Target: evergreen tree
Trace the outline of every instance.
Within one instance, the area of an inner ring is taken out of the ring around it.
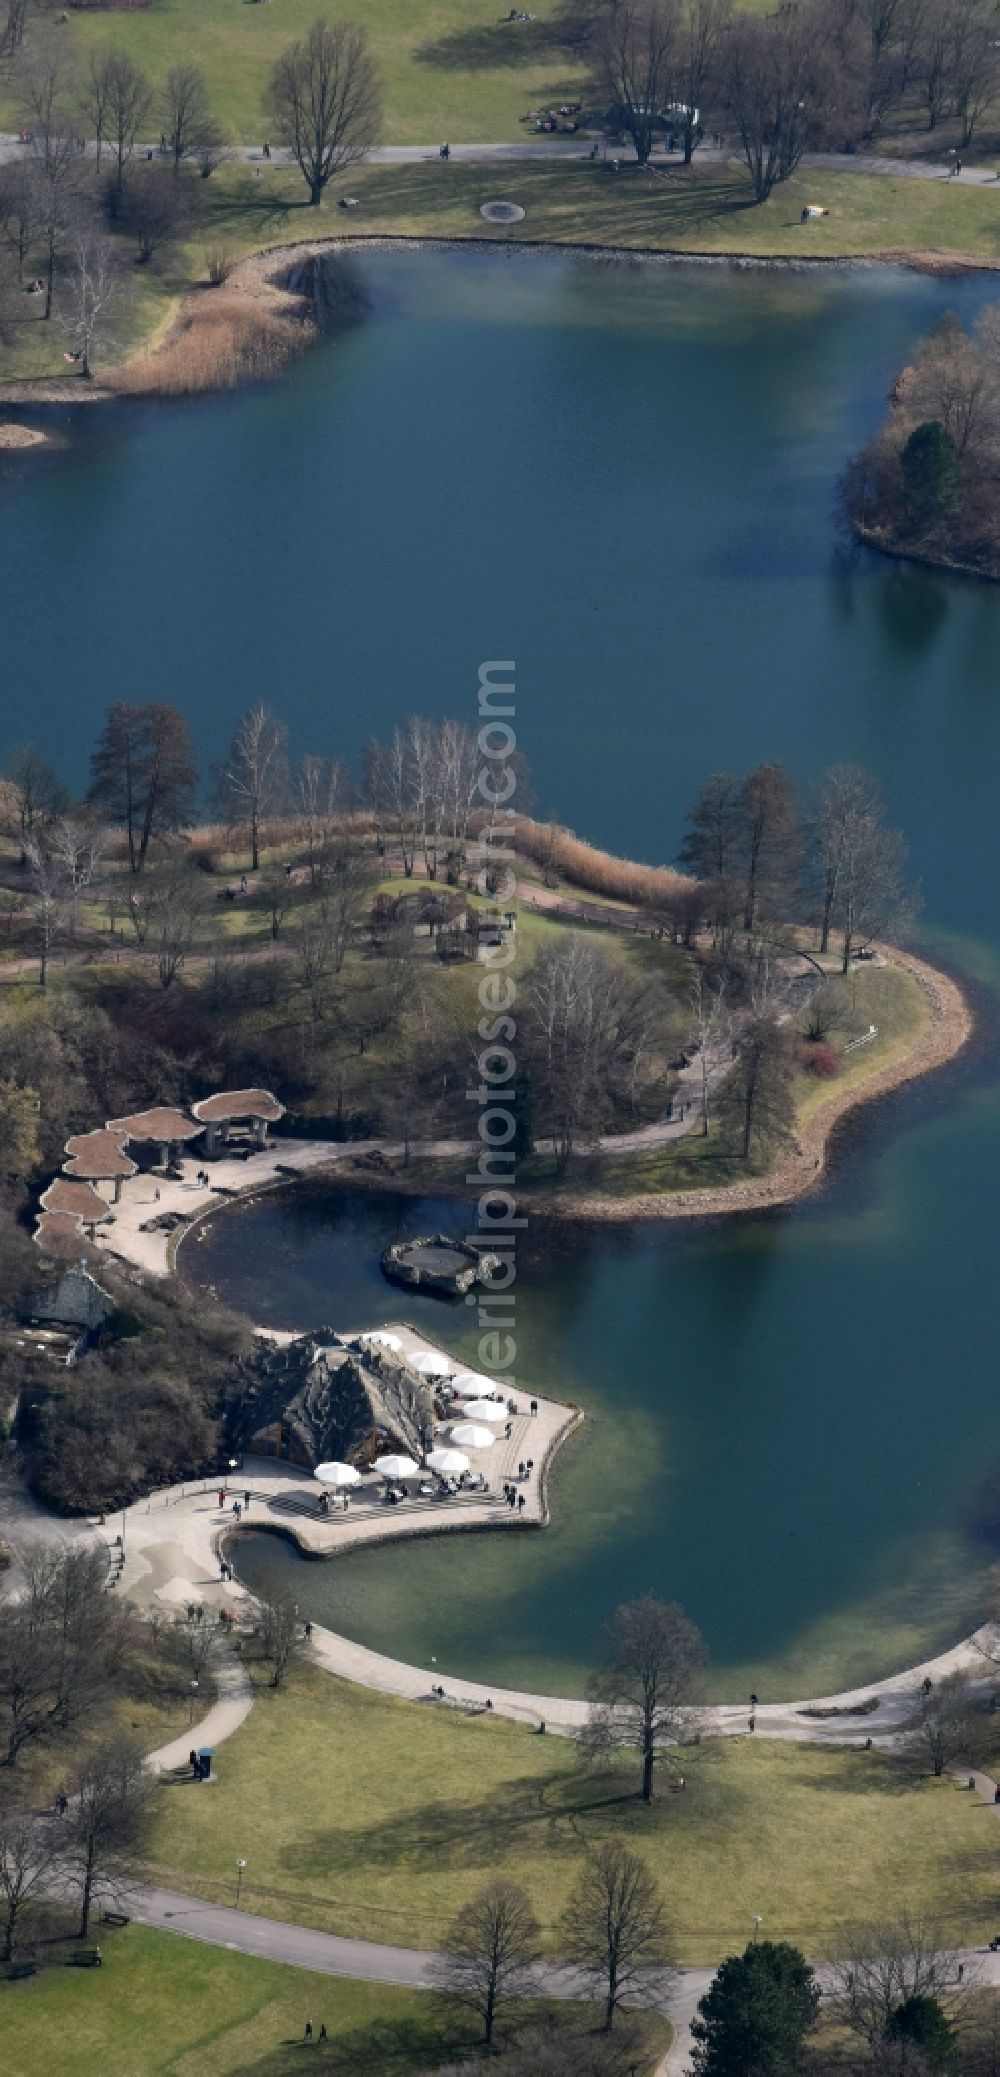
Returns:
[[[803,2044],[816,2019],[820,1999],[812,1970],[797,1949],[785,1943],[760,1942],[749,1945],[742,1956],[729,1957],[721,1966],[691,2025],[695,2044],[693,2066],[698,2077],[793,2077],[803,2066]]]
[[[907,522],[912,531],[921,532],[941,521],[953,518],[960,510],[963,500],[961,463],[954,439],[941,422],[936,420],[919,424],[908,438],[902,452],[901,463]]]

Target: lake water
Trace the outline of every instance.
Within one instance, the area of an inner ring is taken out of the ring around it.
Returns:
[[[837,551],[831,510],[838,468],[877,421],[888,382],[916,336],[949,306],[971,315],[991,294],[989,279],[942,283],[890,271],[774,275],[467,254],[357,256],[347,268],[352,320],[276,387],[230,400],[76,413],[67,457],[7,467],[0,505],[7,677],[4,742],[36,737],[76,780],[111,697],[171,698],[188,710],[206,764],[250,700],[265,697],[290,721],[294,747],[357,756],[366,737],[415,710],[473,718],[477,665],[488,656],[517,658],[518,728],[540,804],[595,839],[658,862],[674,855],[686,805],[706,771],[780,757],[804,783],[838,757],[877,772],[924,889],[926,942],[981,982],[986,1027],[973,1061],[852,1127],[853,1156],[820,1204],[736,1228],[533,1237],[519,1312],[525,1382],[572,1393],[592,1417],[554,1478],[555,1526],[544,1536],[465,1538],[318,1567],[281,1557],[314,1612],[390,1651],[493,1678],[578,1688],[615,1600],[646,1588],[680,1599],[706,1630],[722,1689],[774,1691],[874,1673],[951,1637],[970,1616],[1000,1536],[994,1225],[1000,1128],[990,1017],[1000,960],[996,906],[1000,757],[1000,591]],[[309,1197],[219,1220],[197,1266],[260,1317],[295,1325],[387,1316],[395,1303],[370,1267],[389,1209]],[[428,1317],[455,1344],[464,1316],[436,1307]]]

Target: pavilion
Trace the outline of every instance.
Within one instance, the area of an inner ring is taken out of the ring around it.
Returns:
[[[104,1128],[71,1137],[66,1143],[65,1152],[70,1158],[63,1163],[64,1176],[96,1184],[103,1181],[114,1183],[114,1203],[120,1202],[122,1181],[137,1174],[137,1165],[125,1152],[123,1133]]]
[[[96,1225],[110,1219],[113,1213],[107,1201],[90,1181],[71,1179],[67,1176],[58,1176],[44,1191],[39,1200],[43,1214],[54,1216],[64,1215],[74,1218],[93,1235]]]
[[[87,1241],[80,1218],[67,1212],[47,1210],[37,1215],[33,1239],[46,1256],[54,1258],[60,1257],[78,1262],[86,1254]]]
[[[174,1163],[185,1144],[200,1135],[204,1128],[175,1106],[159,1105],[145,1110],[107,1121],[105,1130],[121,1135],[129,1142],[157,1147],[159,1167],[168,1168]]]
[[[267,1146],[267,1126],[278,1121],[285,1113],[285,1107],[266,1089],[252,1088],[220,1093],[190,1105],[192,1115],[206,1131],[205,1152],[210,1157],[229,1145],[234,1134],[241,1139],[249,1137],[258,1151]]]

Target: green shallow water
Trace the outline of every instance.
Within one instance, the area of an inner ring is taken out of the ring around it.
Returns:
[[[599,841],[656,861],[674,855],[686,806],[706,770],[781,757],[804,783],[834,758],[854,758],[877,772],[923,885],[927,941],[980,981],[985,1026],[975,1060],[850,1128],[851,1159],[818,1205],[726,1230],[533,1235],[518,1292],[524,1380],[573,1394],[590,1416],[554,1477],[555,1524],[546,1536],[453,1539],[322,1567],[280,1557],[315,1613],[389,1651],[502,1680],[578,1689],[615,1600],[646,1588],[679,1597],[706,1630],[724,1691],[811,1689],[870,1674],[949,1639],[970,1619],[997,1539],[995,1204],[1000,1135],[991,1017],[1000,960],[996,799],[1000,790],[1000,591],[837,551],[831,512],[838,469],[877,420],[888,383],[915,338],[950,305],[970,315],[993,293],[988,279],[943,283],[891,271],[774,275],[461,254],[358,256],[345,269],[352,320],[272,390],[194,405],[77,412],[69,458],[4,463],[0,507],[7,676],[0,746],[34,735],[82,779],[89,742],[112,694],[175,699],[189,711],[206,761],[252,698],[270,699],[289,720],[294,748],[357,753],[411,710],[473,716],[476,669],[485,656],[517,658],[519,731],[540,804]],[[216,1222],[196,1267],[255,1315],[293,1325],[383,1317],[395,1303],[371,1267],[390,1206],[324,1204],[310,1192]],[[462,1314],[433,1309],[441,1335],[461,1334]]]

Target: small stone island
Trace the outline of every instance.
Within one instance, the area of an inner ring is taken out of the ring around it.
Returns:
[[[447,1235],[437,1234],[391,1245],[381,1256],[381,1270],[388,1280],[445,1296],[463,1296],[477,1283],[488,1283],[493,1272],[499,1265],[499,1258],[482,1248],[455,1240]]]

